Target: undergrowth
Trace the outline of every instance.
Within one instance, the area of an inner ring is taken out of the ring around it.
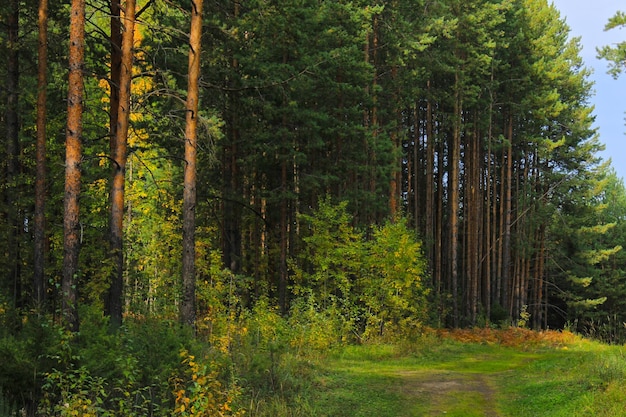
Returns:
[[[79,416],[252,416],[257,417],[371,415],[372,410],[385,408],[385,413],[378,416],[424,415],[416,405],[412,414],[406,412],[402,392],[406,391],[396,373],[426,372],[434,367],[445,372],[508,373],[497,385],[502,391],[498,397],[503,416],[573,416],[594,415],[617,416],[626,400],[626,354],[622,348],[589,341],[569,332],[546,331],[538,332],[520,328],[497,329],[483,328],[449,330],[422,328],[418,335],[390,340],[388,336],[354,339],[351,329],[330,310],[320,310],[305,300],[297,302],[290,317],[281,316],[276,308],[261,299],[252,310],[232,309],[229,314],[201,318],[206,325],[195,336],[175,322],[154,318],[128,317],[119,332],[111,332],[104,317],[89,310],[82,311],[83,323],[80,333],[68,333],[49,319],[24,316],[21,332],[4,332],[0,338],[0,411],[4,415]]]

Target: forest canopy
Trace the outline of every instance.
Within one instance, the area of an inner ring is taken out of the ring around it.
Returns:
[[[580,45],[554,7],[545,0],[345,1],[281,0],[136,0],[76,0],[48,5],[46,0],[10,0],[0,4],[0,54],[6,58],[0,66],[2,122],[0,229],[0,314],[4,338],[17,337],[30,317],[44,317],[73,333],[90,322],[82,317],[105,317],[113,332],[143,320],[181,321],[197,335],[212,335],[214,344],[235,318],[264,308],[268,317],[319,314],[347,341],[416,332],[424,326],[526,325],[536,329],[569,327],[614,341],[625,340],[626,295],[624,242],[626,198],[623,182],[598,155],[602,147],[593,125],[592,86],[580,54]],[[598,51],[614,63],[613,74],[623,70],[623,45]],[[608,25],[624,25],[620,12]]]

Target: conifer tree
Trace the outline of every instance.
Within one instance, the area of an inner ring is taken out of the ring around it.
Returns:
[[[33,275],[33,300],[38,307],[44,302],[46,290],[46,286],[44,270],[45,264],[45,233],[46,229],[45,214],[46,186],[46,147],[47,133],[46,129],[47,117],[47,74],[48,68],[47,61],[48,35],[48,0],[40,0],[38,12],[38,76],[37,113],[36,168],[35,191],[34,225],[33,240],[34,244]]]
[[[6,186],[4,194],[6,224],[7,264],[7,272],[8,286],[13,289],[12,300],[16,307],[22,304],[22,292],[20,264],[20,229],[19,224],[18,189],[19,161],[20,145],[19,141],[20,133],[19,103],[20,97],[20,43],[19,38],[20,16],[20,5],[18,0],[12,0],[8,2],[6,21],[7,56],[6,61],[6,99],[4,115],[5,135],[5,160],[3,164]]]
[[[182,269],[183,291],[181,305],[181,320],[185,325],[195,326],[195,291],[196,269],[195,265],[196,259],[195,239],[196,217],[196,194],[197,180],[196,176],[197,150],[197,129],[199,114],[199,88],[201,52],[202,18],[203,0],[192,0],[190,38],[188,81],[184,146],[185,161],[184,170],[183,215]]]
[[[136,4],[134,0],[126,0],[123,18],[123,28],[119,80],[119,100],[116,115],[117,123],[114,130],[115,134],[112,149],[113,172],[111,184],[111,202],[110,235],[111,252],[114,266],[109,291],[108,310],[113,326],[120,327],[122,320],[123,272],[124,268],[123,237],[123,224],[125,200],[125,183],[127,159],[127,147],[130,117],[132,71],[133,65],[133,47],[134,41]]]
[[[623,72],[626,67],[626,40],[613,46],[604,46],[597,49],[599,59],[600,58],[609,61],[609,73],[614,77],[618,77]],[[605,31],[611,30],[617,28],[622,28],[626,26],[626,13],[619,11],[612,17],[611,17],[605,26]]]
[[[84,96],[83,81],[85,34],[85,0],[73,0],[70,8],[69,60],[68,113],[67,118],[66,141],[65,176],[64,213],[64,250],[63,273],[61,289],[62,293],[62,309],[65,325],[73,331],[77,331],[79,324],[77,312],[77,285],[79,273],[80,231],[80,220],[79,216],[80,208],[82,147],[81,142],[83,131],[83,108]]]

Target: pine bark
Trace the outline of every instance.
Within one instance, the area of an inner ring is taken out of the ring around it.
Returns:
[[[479,137],[478,128],[475,122],[472,133],[468,133],[465,162],[466,176],[465,193],[467,204],[464,208],[464,218],[467,225],[466,263],[465,270],[467,289],[467,311],[470,324],[475,325],[477,317],[479,298],[479,245],[481,232],[480,223],[480,179],[479,172],[480,168],[479,151]]]
[[[79,324],[77,310],[77,279],[79,272],[78,266],[80,247],[80,223],[79,214],[80,208],[79,201],[81,182],[82,135],[83,127],[82,121],[84,100],[83,81],[85,33],[85,0],[72,0],[70,14],[69,72],[68,87],[68,113],[67,118],[65,172],[64,207],[64,249],[63,272],[61,288],[62,294],[62,311],[64,324],[70,331],[78,331]]]
[[[434,226],[435,210],[434,199],[435,195],[434,186],[435,182],[434,173],[434,169],[435,143],[432,102],[431,89],[431,84],[428,80],[428,96],[426,106],[426,139],[424,142],[426,150],[425,197],[425,203],[426,207],[425,214],[425,232],[424,236],[428,249],[431,271],[433,267],[433,261],[434,248],[433,244],[434,238]],[[441,281],[440,276],[435,275],[435,289],[438,295],[441,291]]]
[[[389,186],[389,210],[391,218],[395,219],[398,215],[400,208],[401,189],[402,179],[402,158],[399,156],[394,158],[393,169]],[[402,112],[400,108],[399,92],[397,87],[394,86],[394,91],[392,95],[392,105],[395,118],[398,127],[394,127],[390,134],[390,138],[393,152],[399,154],[402,145],[400,141],[399,128],[402,124]],[[391,70],[391,77],[394,84],[397,82],[398,72],[398,66],[394,65]],[[417,139],[420,137],[416,135]],[[418,143],[419,139],[415,141]]]
[[[112,157],[115,153],[116,141],[116,133],[118,117],[120,85],[120,77],[122,54],[122,38],[121,9],[120,0],[111,0],[110,7],[111,16],[110,21],[110,53],[111,57],[110,68],[110,112],[109,116],[110,142],[110,154]]]
[[[495,199],[492,194],[495,189],[492,185],[493,184],[492,151],[492,125],[493,121],[492,118],[493,110],[491,105],[489,111],[489,119],[487,139],[488,143],[485,164],[486,162],[484,182],[485,196],[484,233],[485,241],[484,254],[481,260],[484,267],[482,291],[486,317],[490,320],[491,316],[493,296],[492,291],[492,266],[494,243],[492,230],[496,229],[492,223],[496,217],[492,215],[493,211],[492,206],[495,206]]]
[[[122,323],[124,255],[123,248],[123,226],[125,195],[125,181],[127,157],[127,143],[130,115],[133,56],[135,13],[136,4],[134,0],[126,0],[123,19],[124,23],[123,27],[119,87],[119,98],[113,150],[111,157],[113,161],[113,168],[111,190],[110,249],[113,260],[113,270],[111,278],[108,301],[110,320],[113,327],[119,327]]]
[[[44,303],[46,293],[44,272],[45,266],[45,227],[46,177],[46,124],[47,114],[46,110],[47,102],[47,38],[48,16],[48,0],[40,0],[38,12],[38,88],[36,126],[36,167],[35,190],[34,229],[34,250],[33,301],[37,307]]]
[[[459,282],[458,265],[459,235],[459,191],[460,149],[461,145],[460,141],[461,131],[461,108],[459,88],[459,77],[457,73],[455,81],[454,106],[454,113],[452,121],[453,125],[453,130],[449,152],[449,170],[450,176],[449,180],[450,184],[449,197],[449,216],[450,238],[449,246],[450,266],[450,277],[453,302],[453,311],[455,328],[459,323],[458,286]]]
[[[180,312],[181,323],[194,327],[196,318],[195,309],[195,282],[196,278],[195,253],[195,226],[197,154],[197,130],[200,69],[203,0],[192,0],[189,59],[188,68],[188,85],[186,107],[184,184],[183,197],[183,246],[182,269],[183,291]]]
[[[502,269],[501,277],[502,281],[502,295],[501,305],[510,312],[512,307],[510,300],[511,292],[511,233],[513,178],[513,149],[512,145],[513,135],[513,117],[509,114],[507,122],[507,137],[508,143],[505,150],[506,156],[506,164],[505,175],[502,180],[504,185],[504,191],[503,195],[504,199],[503,212],[502,249],[501,265]]]

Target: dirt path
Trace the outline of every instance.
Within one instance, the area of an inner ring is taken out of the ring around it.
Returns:
[[[501,417],[496,408],[495,397],[494,380],[493,375],[484,374],[446,371],[432,371],[408,371],[399,373],[404,382],[401,391],[403,395],[427,405],[428,412],[427,416],[458,415],[453,410],[472,408],[472,416]]]

